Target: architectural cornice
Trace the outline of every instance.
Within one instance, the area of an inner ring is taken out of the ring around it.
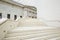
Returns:
[[[33,6],[24,5],[20,3],[14,2],[16,1],[8,0],[0,0],[1,1],[9,4],[14,5],[21,7],[30,9],[36,11],[37,11],[37,8]]]

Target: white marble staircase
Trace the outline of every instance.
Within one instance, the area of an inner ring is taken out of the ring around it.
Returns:
[[[8,31],[8,32],[5,37],[4,40],[60,40],[60,30],[59,32],[60,28],[58,27],[20,27],[16,28],[12,30]]]

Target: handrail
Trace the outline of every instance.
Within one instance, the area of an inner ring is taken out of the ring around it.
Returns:
[[[0,26],[1,25],[7,21],[7,19],[6,19],[2,22],[0,22]]]

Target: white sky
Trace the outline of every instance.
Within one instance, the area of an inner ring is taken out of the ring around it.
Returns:
[[[60,8],[59,10],[60,6],[60,0],[14,0],[16,1],[23,4],[28,5],[34,6],[37,7],[38,13],[37,11],[38,15],[38,18],[48,19],[49,21],[51,19],[56,20],[54,19],[60,20]]]

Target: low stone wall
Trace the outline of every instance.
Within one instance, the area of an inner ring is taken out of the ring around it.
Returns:
[[[16,26],[17,28],[17,21],[9,20],[7,20],[1,24],[0,25],[0,40],[2,40],[8,31],[14,29]]]

